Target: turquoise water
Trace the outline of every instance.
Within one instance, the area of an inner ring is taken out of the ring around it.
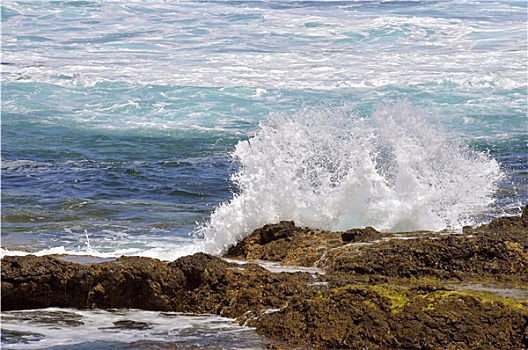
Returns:
[[[271,221],[293,219],[300,224],[332,229],[371,225],[386,230],[457,228],[466,224],[476,225],[498,215],[515,214],[528,202],[527,81],[527,7],[524,1],[180,1],[5,1],[2,8],[2,254],[65,252],[103,256],[140,255],[170,260],[199,250],[218,253],[256,227]]]

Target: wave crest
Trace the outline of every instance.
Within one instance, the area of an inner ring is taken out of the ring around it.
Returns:
[[[380,106],[370,118],[360,118],[348,108],[305,108],[292,116],[277,112],[261,123],[253,138],[238,143],[232,155],[240,166],[231,179],[239,190],[230,201],[220,204],[212,214],[209,222],[200,229],[204,236],[206,250],[211,253],[220,254],[255,229],[265,224],[286,220],[294,220],[297,225],[330,230],[343,230],[354,227],[372,226],[379,230],[395,231],[414,230],[437,230],[475,224],[475,218],[486,210],[492,202],[497,183],[504,176],[497,161],[487,154],[472,150],[440,127],[429,122],[422,111],[416,110],[406,100]]]

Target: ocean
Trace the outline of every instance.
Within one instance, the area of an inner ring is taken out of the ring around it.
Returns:
[[[423,1],[298,1],[289,0],[219,1],[138,0],[134,1],[2,1],[1,5],[1,59],[2,255],[61,253],[109,258],[123,255],[144,256],[169,260],[200,251],[220,254],[255,228],[282,220],[294,220],[298,225],[333,230],[370,226],[387,231],[459,229],[465,225],[477,225],[499,215],[517,215],[528,202],[528,111],[527,2],[463,0]],[[172,342],[227,348],[261,348],[267,344],[247,327],[239,327],[222,318],[119,310],[112,313],[54,309],[2,314],[2,348],[23,348],[128,348],[135,341]],[[99,324],[112,319],[148,319],[155,327],[109,327]],[[92,329],[113,329],[97,333]],[[58,327],[66,332],[49,331]]]

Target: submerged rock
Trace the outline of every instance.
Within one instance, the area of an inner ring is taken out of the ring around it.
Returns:
[[[281,340],[293,347],[356,349],[519,349],[528,348],[528,209],[519,217],[500,218],[476,228],[466,228],[460,234],[424,232],[391,234],[379,232],[372,228],[354,229],[344,232],[329,232],[299,227],[288,221],[258,229],[228,251],[230,261],[202,253],[167,262],[142,257],[122,257],[113,261],[94,261],[81,264],[59,256],[5,256],[2,260],[2,310],[54,307],[95,308],[137,308],[149,310],[219,314],[256,327],[258,333],[277,340],[268,348],[282,348]],[[288,272],[275,273],[247,260],[267,260],[284,264],[318,268],[324,272]],[[146,325],[123,322],[114,327],[142,328]]]

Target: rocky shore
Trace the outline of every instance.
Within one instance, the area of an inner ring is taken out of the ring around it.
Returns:
[[[415,232],[394,234],[379,232],[372,228],[354,229],[344,232],[328,232],[298,227],[292,222],[283,222],[259,228],[233,248],[222,258],[200,253],[170,262],[138,257],[122,257],[111,261],[78,263],[63,256],[6,256],[2,259],[1,302],[2,311],[50,307],[97,308],[136,308],[149,310],[215,314],[235,318],[242,324],[253,326],[259,334],[275,340],[267,348],[406,349],[528,349],[528,206],[520,217],[503,217],[476,228],[465,227],[462,232]],[[257,261],[272,261],[283,265],[315,268],[290,272],[272,272]]]

